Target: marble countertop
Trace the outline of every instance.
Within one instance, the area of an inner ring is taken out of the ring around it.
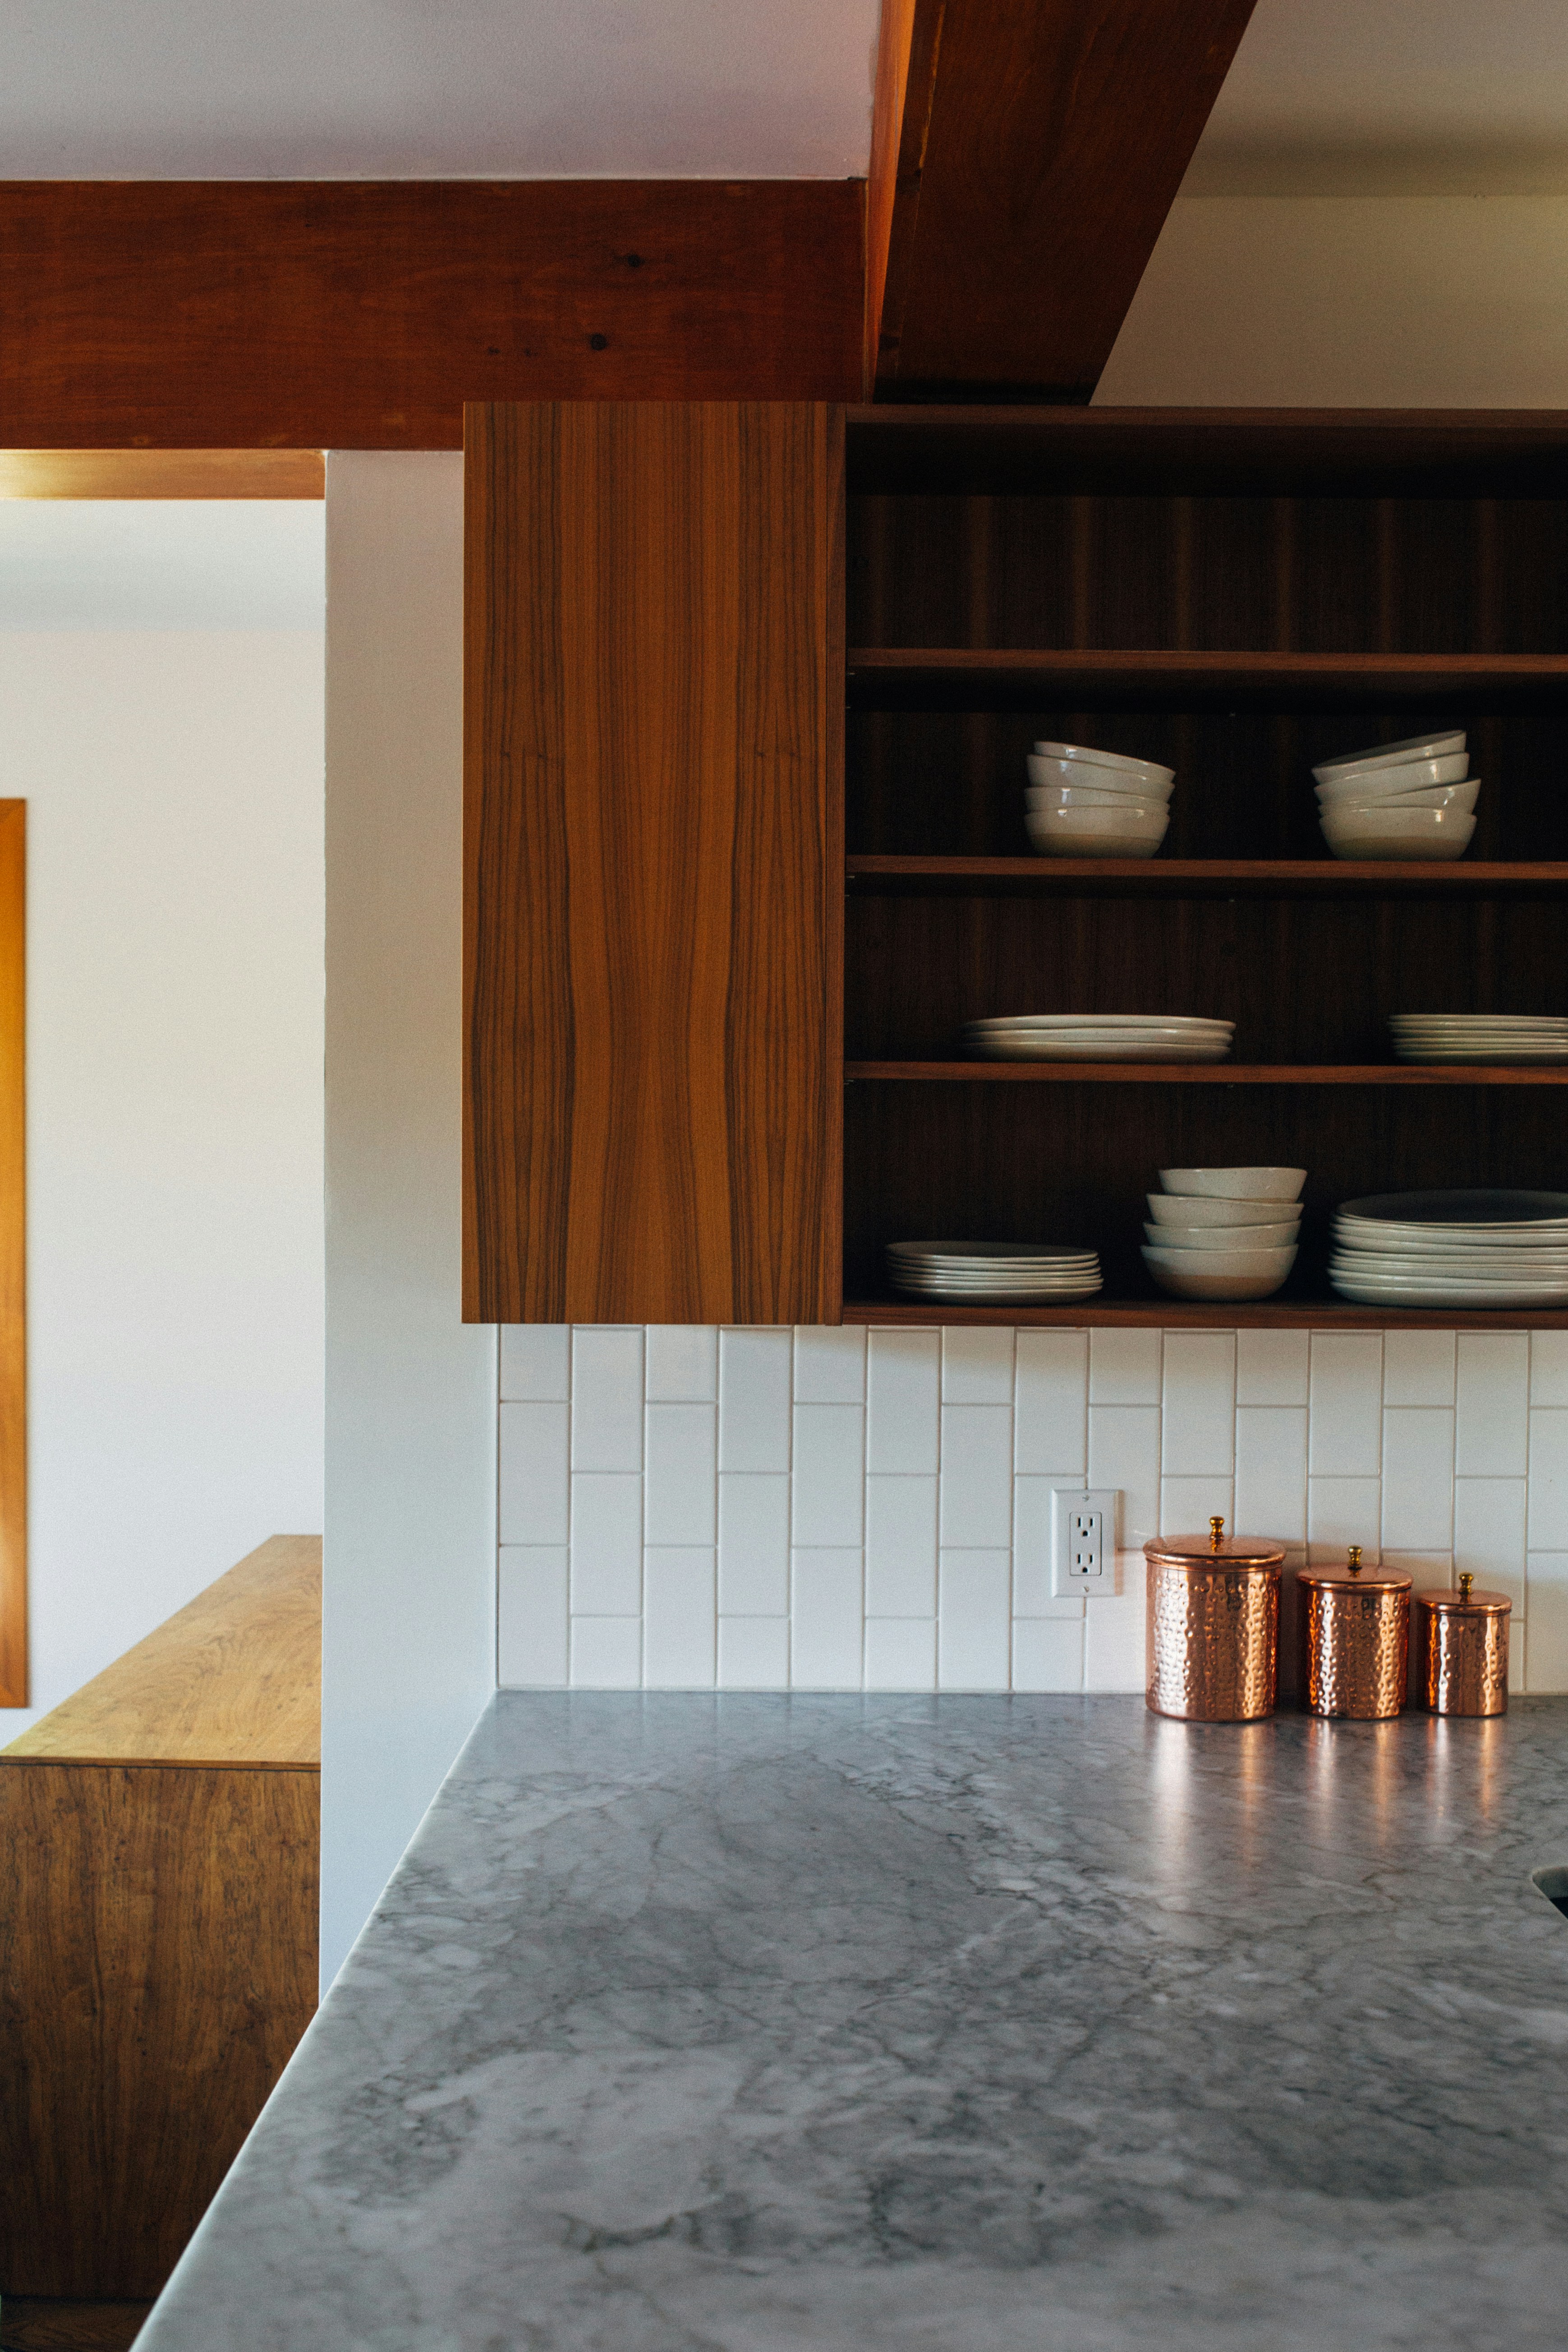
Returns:
[[[1568,1861],[1568,1701],[1525,1701],[1492,1722],[1184,1727],[1122,1699],[501,1695],[488,1711],[138,2343],[152,2352],[1365,2352],[1374,2347],[1560,2352],[1568,2326],[1568,1923],[1528,1883],[1532,1867]]]

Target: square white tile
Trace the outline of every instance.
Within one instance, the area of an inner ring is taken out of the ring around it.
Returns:
[[[1013,1404],[1015,1374],[1015,1330],[1007,1327],[951,1326],[942,1331],[942,1402],[958,1405]]]
[[[1081,1603],[1076,1617],[1018,1619],[1013,1625],[1012,1687],[1016,1693],[1079,1693],[1083,1687],[1084,1617]]]
[[[568,1681],[568,1554],[564,1546],[502,1546],[498,1559],[498,1684],[502,1687],[561,1687]]]
[[[1381,1481],[1375,1478],[1310,1476],[1308,1486],[1308,1553],[1313,1565],[1343,1560],[1348,1545],[1360,1544],[1369,1563],[1380,1556]]]
[[[1465,1333],[1458,1338],[1456,1469],[1460,1475],[1521,1476],[1527,1475],[1528,1458],[1531,1340],[1527,1333]]]
[[[1162,1333],[1157,1329],[1111,1328],[1095,1328],[1089,1334],[1089,1404],[1159,1405],[1162,1392]]]
[[[1310,1334],[1303,1330],[1241,1329],[1237,1332],[1237,1394],[1238,1405],[1306,1406],[1309,1396]]]
[[[936,1685],[936,1622],[934,1617],[900,1619],[869,1615],[865,1625],[864,1687],[869,1691],[931,1691]]]
[[[796,1327],[795,1333],[794,1370],[795,1402],[827,1403],[862,1403],[866,1393],[866,1331],[857,1327]]]
[[[784,1474],[723,1474],[719,1476],[719,1603],[721,1612],[738,1617],[787,1615],[789,1603],[790,1481]]]
[[[1246,1406],[1237,1412],[1235,1512],[1236,1531],[1250,1535],[1271,1537],[1295,1548],[1306,1541],[1308,1415],[1305,1408],[1294,1406]]]
[[[1420,1407],[1387,1410],[1383,1417],[1382,1542],[1386,1549],[1452,1548],[1455,1414],[1451,1408]]]
[[[1171,1477],[1161,1480],[1161,1533],[1165,1536],[1206,1535],[1213,1517],[1221,1517],[1227,1534],[1235,1533],[1238,1526],[1235,1516],[1234,1480],[1215,1475],[1208,1477]]]
[[[1010,1546],[1012,1538],[1013,1433],[1011,1406],[994,1404],[944,1404],[942,1410],[941,1539],[943,1544],[973,1547]]]
[[[942,1333],[933,1329],[872,1330],[868,1335],[868,1467],[873,1475],[935,1474],[939,1461],[939,1408]]]
[[[1381,1470],[1382,1335],[1374,1332],[1331,1333],[1311,1333],[1310,1409],[1310,1470],[1314,1476],[1375,1476]]]
[[[1529,1539],[1531,1551],[1568,1551],[1568,1408],[1532,1409],[1530,1415],[1529,1497]]]
[[[1142,1693],[1147,1685],[1144,1643],[1146,1582],[1145,1563],[1141,1555],[1124,1554],[1118,1563],[1118,1591],[1115,1597],[1097,1599],[1084,1605],[1084,1690],[1092,1693]]]
[[[787,1328],[725,1328],[720,1334],[720,1472],[787,1472],[791,1465],[791,1426],[793,1337]]]
[[[717,1415],[712,1404],[653,1402],[646,1407],[645,1542],[651,1545],[711,1545],[715,1539]]]
[[[574,1472],[640,1473],[643,1466],[642,1448],[644,1392],[643,1335],[641,1328],[576,1327],[573,1342],[572,1450]]]
[[[942,1549],[940,1563],[938,1629],[938,1683],[941,1689],[1003,1692],[1010,1687],[1010,1553],[1004,1549]]]
[[[1452,1406],[1455,1400],[1455,1332],[1395,1328],[1384,1333],[1384,1403],[1385,1407]]]
[[[856,1404],[797,1404],[794,1410],[794,1465],[792,1475],[792,1541],[797,1546],[860,1546],[863,1538],[864,1491],[864,1407]]]
[[[1015,1470],[1019,1473],[1054,1475],[1065,1470],[1070,1478],[1082,1478],[1087,1462],[1088,1331],[1024,1328],[1016,1334],[1015,1421]]]
[[[710,1547],[646,1549],[644,1562],[645,1593],[643,1683],[647,1688],[698,1689],[713,1687],[715,1677],[716,1612],[716,1554]]]
[[[1158,1406],[1090,1405],[1089,1412],[1089,1486],[1121,1490],[1121,1499],[1119,1540],[1124,1549],[1134,1549],[1159,1529],[1160,1493],[1161,1417]]]
[[[1525,1578],[1527,1491],[1523,1479],[1464,1478],[1456,1482],[1453,1550],[1454,1572],[1471,1571],[1481,1588],[1504,1591],[1512,1601],[1516,1616],[1522,1615],[1525,1604]]]
[[[576,1617],[573,1618],[571,1631],[571,1680],[574,1687],[595,1689],[633,1689],[640,1687],[643,1626],[641,1617]]]
[[[863,1600],[862,1559],[858,1549],[796,1549],[793,1555],[790,1684],[795,1689],[859,1689],[863,1684]]]
[[[934,1617],[936,1607],[937,1516],[937,1478],[933,1476],[873,1476],[866,1484],[866,1604],[868,1616],[904,1618]]]
[[[1568,1550],[1549,1553],[1531,1551],[1527,1559],[1527,1599],[1525,1641],[1525,1685],[1531,1695],[1568,1695]]]
[[[570,1393],[570,1326],[545,1325],[501,1326],[500,1336],[500,1394],[503,1401],[531,1402],[567,1401]]]
[[[1530,1402],[1533,1406],[1568,1406],[1568,1330],[1536,1330],[1530,1334],[1531,1360],[1531,1381]]]
[[[718,1656],[718,1681],[720,1688],[785,1691],[789,1686],[789,1622],[787,1617],[721,1616],[719,1622]]]
[[[643,1482],[639,1475],[590,1473],[574,1475],[572,1483],[571,1589],[573,1614],[598,1617],[640,1617],[642,1603]]]
[[[1163,1469],[1165,1475],[1184,1478],[1217,1474],[1229,1477],[1234,1465],[1236,1339],[1235,1333],[1178,1330],[1164,1334],[1163,1385]]]
[[[569,1408],[565,1402],[505,1402],[499,1407],[499,1531],[501,1544],[559,1545],[568,1539]]]
[[[719,1330],[712,1326],[647,1326],[646,1336],[646,1396],[648,1401],[677,1402],[713,1402],[717,1397]]]

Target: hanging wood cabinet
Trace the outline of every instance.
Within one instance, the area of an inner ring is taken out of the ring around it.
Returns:
[[[1352,1194],[1451,1183],[1568,1187],[1568,1070],[1404,1066],[1389,1058],[1391,1011],[1567,1011],[1568,425],[1558,415],[645,405],[472,410],[468,436],[467,1313],[477,1319],[1392,1325],[1433,1318],[1336,1300],[1325,1281],[1329,1212]],[[1305,1165],[1304,1245],[1287,1289],[1258,1305],[1195,1306],[1155,1295],[1139,1260],[1144,1195],[1162,1164]],[[1456,721],[1467,727],[1481,791],[1472,850],[1456,865],[1336,863],[1318,835],[1310,767],[1333,752]],[[1032,857],[1022,827],[1023,757],[1037,736],[1091,742],[1165,761],[1179,772],[1168,844],[1151,862]],[[888,1240],[942,1232],[1093,1243],[1107,1271],[1103,1297],[1061,1308],[900,1305],[884,1287]],[[1195,1066],[965,1063],[954,1044],[964,1021],[1024,1010],[1205,1013],[1237,1022],[1233,1060]],[[1443,1311],[1444,1327],[1568,1324],[1568,1312]]]

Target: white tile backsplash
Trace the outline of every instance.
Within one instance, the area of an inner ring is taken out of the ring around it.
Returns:
[[[877,1331],[520,1327],[500,1334],[498,1675],[505,1685],[626,1688],[1140,1691],[1143,1679],[1143,1538],[1205,1525],[1210,1514],[1325,1560],[1355,1541],[1436,1584],[1467,1568],[1515,1598],[1517,1675],[1531,1691],[1568,1690],[1568,1334],[1225,1332],[904,1328]],[[1089,1601],[1050,1594],[1050,1489],[1087,1484],[1122,1491],[1113,1593]]]

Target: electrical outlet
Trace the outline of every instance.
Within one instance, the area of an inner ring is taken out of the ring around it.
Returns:
[[[1052,1589],[1055,1598],[1114,1593],[1118,1490],[1054,1489],[1052,1496]]]

